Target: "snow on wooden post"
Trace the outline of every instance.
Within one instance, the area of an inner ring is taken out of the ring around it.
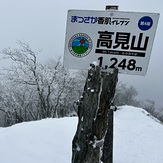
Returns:
[[[91,68],[88,72],[88,76],[85,85],[83,95],[78,105],[78,123],[77,130],[72,143],[72,163],[100,163],[101,161],[104,163],[112,163],[112,150],[113,140],[112,135],[113,137],[113,112],[111,109],[111,105],[113,101],[117,82],[118,78],[118,69],[114,69],[112,73],[105,72],[101,72],[101,68],[93,63]]]

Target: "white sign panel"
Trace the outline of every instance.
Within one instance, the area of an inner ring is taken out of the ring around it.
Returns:
[[[120,73],[124,73],[138,75],[145,75],[147,70],[148,65],[152,48],[154,38],[159,17],[159,13],[141,13],[113,11],[103,11],[81,10],[69,10],[68,13],[66,35],[65,43],[64,62],[64,67],[68,68],[77,69],[88,69],[91,63],[95,61],[101,66],[104,71],[108,71],[114,67],[118,67]]]

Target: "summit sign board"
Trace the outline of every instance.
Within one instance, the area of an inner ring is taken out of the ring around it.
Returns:
[[[147,71],[153,43],[158,22],[159,17],[159,13],[148,13],[132,12],[110,11],[79,10],[69,10],[68,12],[65,44],[64,59],[64,67],[72,69],[87,69],[90,67],[90,63],[95,62],[101,66],[103,71],[109,71],[114,68],[118,67],[120,73],[130,74],[137,75],[145,75]]]

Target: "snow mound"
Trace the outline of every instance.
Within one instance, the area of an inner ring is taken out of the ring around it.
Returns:
[[[71,142],[76,129],[77,118],[66,118],[54,119],[50,118],[39,121],[30,122],[26,122],[19,124],[6,128],[0,128],[0,163],[66,163],[70,162],[71,158]]]
[[[26,122],[9,127],[5,128],[0,128],[0,163],[71,163],[71,145],[73,137],[75,133],[78,121],[76,117],[72,117],[68,118],[53,119],[51,118],[33,122]],[[163,140],[162,142],[163,134],[163,125],[152,118],[147,112],[140,108],[136,108],[131,106],[123,106],[114,113],[114,163],[163,163]]]
[[[149,117],[150,114],[144,110],[143,109],[130,106],[123,106],[115,113],[114,128],[114,163],[163,163],[163,140],[162,142],[163,136],[163,125],[150,116]]]

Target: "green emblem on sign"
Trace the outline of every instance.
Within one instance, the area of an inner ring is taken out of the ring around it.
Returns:
[[[84,57],[88,55],[92,49],[92,41],[90,37],[86,34],[82,33],[78,33],[73,36],[71,38],[68,45],[69,50],[72,55],[76,57]]]

